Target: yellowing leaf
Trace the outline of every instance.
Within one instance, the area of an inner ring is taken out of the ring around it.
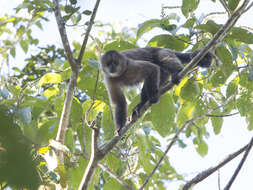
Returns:
[[[180,94],[181,89],[188,80],[188,77],[186,77],[179,83],[180,84],[176,86],[175,89],[175,95],[177,96],[181,95]]]
[[[49,88],[43,92],[43,94],[47,99],[53,96],[56,96],[59,92],[59,88],[57,87],[53,87]]]
[[[104,102],[99,100],[95,100],[94,103],[93,107],[92,107],[96,112],[100,112],[104,109],[105,103]]]
[[[48,73],[44,75],[40,80],[38,84],[39,88],[44,84],[53,83],[60,83],[61,81],[61,75],[56,73]]]
[[[84,113],[86,113],[87,118],[85,118],[89,121],[94,120],[96,116],[99,112],[103,111],[104,107],[105,107],[105,103],[101,101],[97,100],[95,100],[93,106],[92,103],[93,103],[91,99],[90,99],[86,101],[82,104],[82,106]]]
[[[50,149],[50,147],[43,147],[39,149],[38,152],[39,154],[43,154],[47,153]]]

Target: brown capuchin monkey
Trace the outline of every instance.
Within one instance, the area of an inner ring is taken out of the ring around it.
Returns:
[[[192,53],[183,53],[170,50],[170,49],[154,47],[146,47],[144,48],[139,48],[118,52],[114,50],[110,50],[103,55],[100,62],[103,73],[106,86],[109,95],[110,101],[114,107],[114,112],[115,134],[120,135],[120,131],[126,122],[127,116],[127,105],[125,97],[121,88],[127,86],[132,86],[144,81],[143,87],[141,91],[141,102],[133,109],[138,113],[142,106],[148,101],[152,104],[159,102],[159,87],[166,83],[170,76],[173,83],[178,85],[180,81],[177,75],[184,68],[183,64],[189,63],[194,56],[198,54],[199,50],[195,51]],[[198,63],[197,66],[204,67],[210,67],[212,60],[212,54],[208,52]]]

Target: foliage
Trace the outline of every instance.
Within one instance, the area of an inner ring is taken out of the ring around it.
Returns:
[[[0,187],[25,188],[35,189],[41,184],[53,189],[60,184],[62,188],[77,189],[88,162],[86,155],[91,155],[91,131],[87,124],[95,120],[96,115],[101,114],[102,131],[98,141],[102,145],[113,137],[113,128],[112,113],[102,76],[98,74],[98,64],[99,54],[98,50],[105,51],[112,49],[123,50],[139,47],[138,43],[147,33],[152,34],[153,28],[158,28],[163,32],[150,38],[146,45],[168,48],[178,51],[190,51],[202,48],[213,36],[221,26],[213,20],[198,18],[194,15],[194,10],[198,8],[199,0],[183,1],[182,12],[185,17],[184,23],[179,22],[177,14],[164,15],[159,19],[148,20],[141,24],[137,30],[128,29],[124,32],[116,32],[113,26],[109,26],[101,23],[96,23],[96,27],[105,32],[101,35],[96,35],[85,54],[82,61],[82,66],[77,83],[77,88],[71,110],[69,126],[66,132],[65,146],[62,145],[66,156],[64,165],[58,164],[56,168],[50,168],[48,164],[50,159],[56,160],[51,142],[56,136],[65,96],[65,92],[71,73],[70,67],[66,59],[64,51],[49,42],[46,47],[36,47],[40,41],[33,36],[34,25],[41,29],[47,20],[47,14],[51,13],[53,6],[51,1],[26,0],[17,7],[16,11],[27,11],[29,18],[5,15],[0,18],[0,36],[8,36],[2,41],[0,52],[4,63],[9,64],[9,56],[16,57],[17,45],[26,53],[32,48],[36,50],[37,54],[27,54],[26,63],[24,68],[12,68],[15,73],[12,77],[2,76],[0,84],[0,119],[2,123],[0,130]],[[207,70],[194,71],[177,86],[161,98],[160,103],[151,108],[113,151],[106,156],[102,163],[112,171],[134,187],[142,185],[148,175],[163,154],[161,143],[165,143],[167,138],[174,134],[189,120],[205,113],[209,109],[215,109],[210,115],[195,121],[193,125],[184,131],[185,136],[180,136],[178,143],[181,148],[187,146],[184,142],[186,138],[191,138],[197,152],[202,156],[206,155],[208,148],[205,139],[209,136],[206,127],[211,125],[215,134],[219,134],[222,129],[223,121],[223,115],[239,111],[240,115],[246,119],[249,131],[253,129],[253,76],[253,52],[249,44],[253,44],[253,33],[244,28],[234,27],[230,33],[214,52],[223,64],[215,62],[212,67]],[[81,8],[76,0],[71,0],[61,6],[66,24],[88,24],[87,18],[92,12]],[[148,186],[155,189],[164,189],[165,181],[182,180],[182,176],[177,173],[166,157]],[[105,171],[97,168],[89,189],[119,189],[119,183]],[[138,102],[140,88],[124,90],[129,103],[129,115],[131,110]],[[236,8],[239,1],[228,1],[228,6],[232,13]],[[75,58],[82,47],[80,43],[73,42]],[[232,99],[223,107],[217,107],[224,104],[228,97]],[[42,178],[42,182],[38,177],[38,172]],[[58,150],[61,145],[55,145]],[[13,158],[19,158],[16,162]],[[136,37],[131,36],[135,33]]]

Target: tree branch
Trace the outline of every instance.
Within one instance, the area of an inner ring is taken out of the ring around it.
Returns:
[[[72,102],[74,91],[75,88],[79,70],[79,66],[76,63],[73,56],[69,43],[67,36],[66,31],[63,20],[61,14],[58,0],[53,0],[54,6],[54,11],[59,31],[63,45],[65,51],[67,56],[67,59],[71,67],[72,71],[70,79],[70,81],[67,88],[66,95],[60,120],[57,135],[55,140],[61,143],[64,144],[66,130],[69,123],[69,118]],[[64,161],[64,156],[62,152],[59,152],[58,154],[60,162],[63,163]]]
[[[98,144],[99,132],[99,128],[96,128],[96,126],[92,128],[92,135],[91,150],[91,154],[89,162],[84,174],[84,175],[81,182],[79,186],[79,190],[87,190],[88,188],[89,183],[94,173],[98,163],[100,159],[100,153],[98,148]]]
[[[81,63],[82,59],[83,56],[87,45],[89,35],[94,22],[94,21],[97,11],[100,1],[101,0],[97,0],[92,13],[89,23],[85,36],[83,42],[79,55],[78,59],[77,60],[78,63]]]
[[[246,145],[235,152],[227,156],[227,158],[226,158],[216,166],[210,168],[204,171],[203,171],[197,175],[192,179],[184,185],[182,190],[187,190],[194,185],[195,185],[208,177],[216,171],[218,170],[229,162],[235,158],[239,155],[246,150],[249,145],[248,143],[247,145]]]
[[[105,171],[112,177],[116,180],[123,186],[127,189],[129,190],[133,190],[133,188],[119,177],[112,172],[114,171],[112,171],[108,168],[102,164],[100,163],[98,163],[98,166]]]
[[[225,190],[229,190],[232,185],[232,184],[237,176],[245,161],[251,148],[252,148],[253,142],[253,138],[252,138],[246,149],[243,157],[239,164],[230,180],[224,189]]]
[[[63,46],[67,56],[67,59],[71,67],[72,71],[70,79],[70,81],[67,88],[66,95],[60,120],[57,134],[56,139],[56,141],[58,141],[63,144],[64,144],[66,130],[68,126],[70,113],[74,91],[74,90],[76,86],[81,63],[81,60],[85,51],[85,48],[88,40],[89,34],[95,18],[96,13],[100,0],[97,0],[94,10],[93,14],[92,14],[88,28],[85,35],[84,40],[81,51],[79,55],[79,59],[76,62],[73,56],[73,54],[70,47],[65,27],[59,6],[59,1],[57,0],[53,0],[54,7],[54,11],[59,31],[62,40]],[[59,156],[60,162],[63,163],[64,161],[64,155],[60,151]]]
[[[67,35],[65,26],[61,13],[59,6],[59,1],[57,0],[53,0],[54,8],[54,12],[56,19],[58,27],[59,32],[61,37],[62,43],[67,56],[67,59],[72,69],[73,70],[77,69],[77,64],[76,66],[75,61],[70,47]]]
[[[177,132],[171,141],[167,148],[158,162],[150,174],[147,178],[144,183],[139,189],[139,190],[143,190],[144,188],[147,184],[151,178],[154,174],[155,172],[161,164],[164,159],[171,148],[175,143],[178,138],[179,134],[186,128],[190,126],[190,124],[194,123],[195,121],[204,117],[208,114],[209,114],[218,109],[224,106],[228,103],[229,103],[233,96],[232,96],[226,100],[223,104],[214,108],[210,109],[204,114],[200,115],[185,122],[185,123]]]

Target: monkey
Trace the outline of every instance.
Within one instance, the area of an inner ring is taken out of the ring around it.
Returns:
[[[114,108],[114,116],[113,116],[115,127],[115,134],[119,135],[122,128],[125,125],[127,117],[127,103],[121,87],[132,86],[144,81],[144,83],[141,92],[141,99],[139,104],[133,110],[138,114],[143,105],[148,101],[149,101],[151,105],[159,102],[159,87],[166,83],[171,75],[171,81],[175,84],[179,84],[180,81],[177,75],[185,67],[182,65],[189,63],[194,56],[198,54],[200,50],[197,50],[191,53],[176,52],[166,48],[152,47],[145,47],[143,48],[137,48],[119,52],[115,50],[109,50],[101,57],[100,62],[101,69],[103,73],[105,85],[107,89],[110,101]],[[198,63],[197,66],[207,68],[211,65],[213,56],[209,51]]]

